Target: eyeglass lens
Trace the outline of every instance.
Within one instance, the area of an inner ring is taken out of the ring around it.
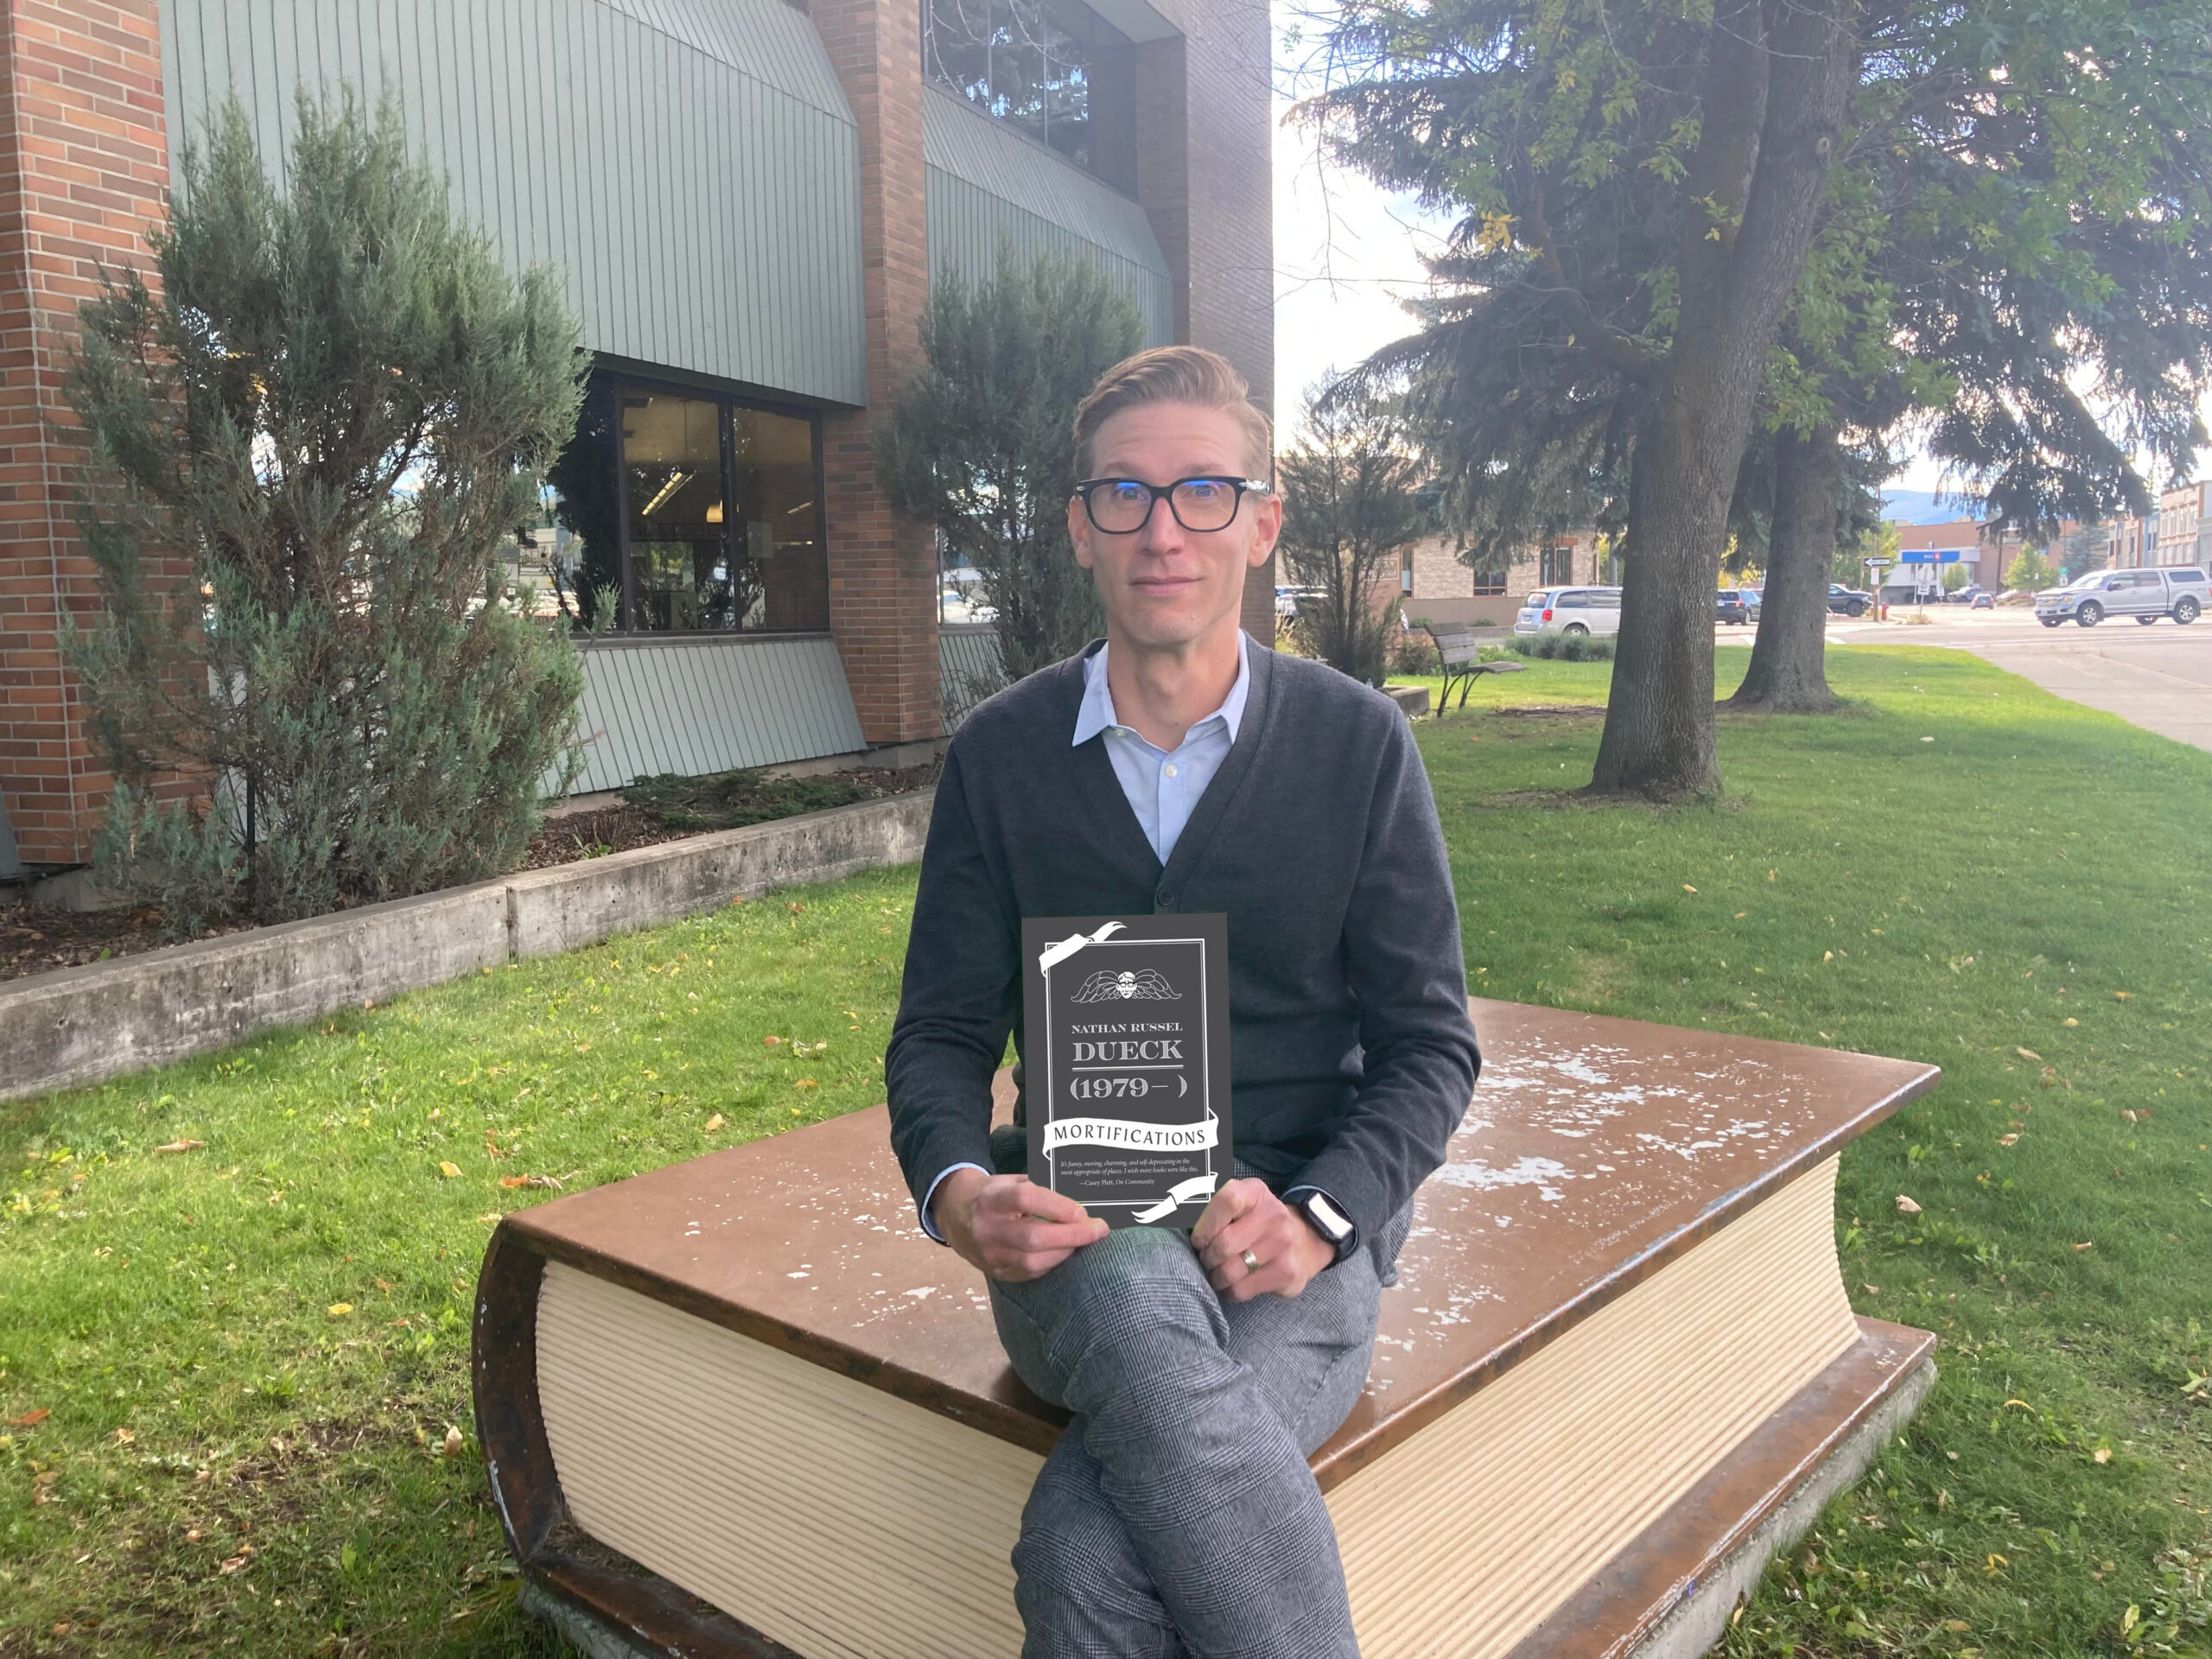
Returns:
[[[1194,479],[1178,481],[1168,493],[1172,513],[1185,530],[1199,531],[1221,530],[1232,522],[1237,511],[1239,493],[1233,485],[1222,480]],[[1156,493],[1153,486],[1136,480],[1112,480],[1091,489],[1087,507],[1097,528],[1113,533],[1124,533],[1141,528],[1149,517]]]

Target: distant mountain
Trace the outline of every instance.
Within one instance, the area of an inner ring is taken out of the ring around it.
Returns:
[[[1978,518],[1974,510],[1938,492],[1885,488],[1882,493],[1883,503],[1882,515],[1885,519],[1907,524],[1931,524]]]

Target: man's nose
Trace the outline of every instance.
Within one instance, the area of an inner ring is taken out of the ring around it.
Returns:
[[[1141,530],[1140,545],[1146,551],[1172,552],[1180,550],[1184,544],[1184,531],[1173,512],[1169,496],[1166,492],[1155,494],[1146,522]]]

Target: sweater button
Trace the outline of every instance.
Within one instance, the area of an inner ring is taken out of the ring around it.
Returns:
[[[1166,887],[1161,887],[1155,894],[1156,904],[1162,908],[1172,908],[1175,903],[1176,896],[1173,891]]]

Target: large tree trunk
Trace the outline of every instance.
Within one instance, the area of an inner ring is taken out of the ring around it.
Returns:
[[[1827,585],[1834,550],[1844,460],[1839,432],[1823,426],[1804,438],[1785,427],[1775,437],[1775,490],[1765,588],[1748,674],[1731,700],[1732,706],[1780,713],[1815,713],[1831,711],[1838,704],[1825,679],[1824,658]]]
[[[1688,213],[1678,263],[1681,302],[1673,347],[1635,448],[1630,482],[1622,632],[1592,789],[1666,797],[1719,789],[1713,718],[1713,607],[1729,507],[1768,353],[1815,228],[1851,79],[1854,0],[1722,0],[1713,20],[1704,98],[1705,123],[1684,196],[1712,207]]]

